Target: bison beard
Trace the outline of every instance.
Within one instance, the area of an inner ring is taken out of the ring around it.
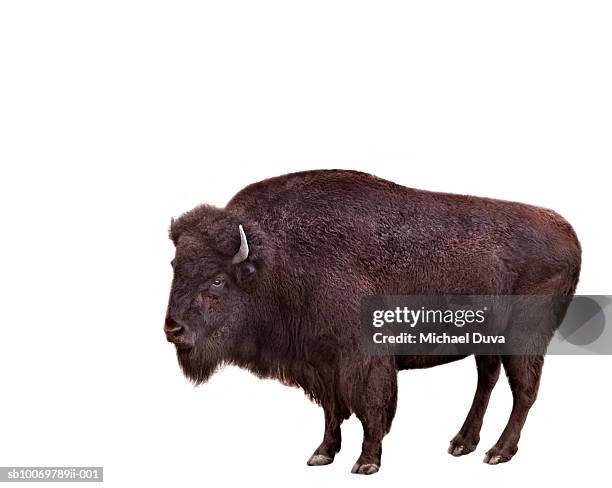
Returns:
[[[203,348],[196,347],[186,350],[177,349],[177,355],[178,361],[184,375],[195,385],[199,385],[204,383],[224,364],[219,351],[212,347]]]
[[[341,445],[340,424],[354,412],[365,430],[362,451],[352,470],[356,474],[373,474],[380,468],[383,438],[390,429],[397,403],[397,372],[405,369],[426,368],[458,360],[463,356],[368,356],[360,346],[360,305],[363,295],[550,295],[571,297],[577,285],[581,259],[580,245],[570,224],[551,210],[512,202],[414,190],[366,174],[350,171],[330,170],[290,174],[250,185],[234,196],[224,209],[203,205],[172,221],[170,236],[176,246],[173,282],[164,329],[168,340],[176,344],[179,363],[186,377],[196,384],[204,383],[222,364],[234,364],[263,377],[271,377],[303,389],[310,398],[322,406],[326,420],[323,441],[308,461],[309,465],[331,464]],[[514,397],[509,421],[496,444],[485,455],[486,464],[507,462],[516,454],[521,430],[537,394],[544,356],[476,356],[477,389],[465,422],[451,442],[448,453],[459,457],[475,450],[489,399],[503,365]],[[553,333],[534,319],[533,340]],[[557,313],[557,327],[565,315],[565,307]]]

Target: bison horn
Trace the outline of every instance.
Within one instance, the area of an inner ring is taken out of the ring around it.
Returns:
[[[249,252],[249,248],[247,238],[243,229],[242,225],[239,225],[239,231],[241,243],[238,251],[232,260],[232,264],[237,264],[242,262],[248,258]]]

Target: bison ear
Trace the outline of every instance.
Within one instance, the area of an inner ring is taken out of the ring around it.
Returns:
[[[253,282],[253,278],[254,278],[257,270],[255,266],[252,262],[245,262],[238,267],[237,272],[237,279],[241,286],[249,285]]]

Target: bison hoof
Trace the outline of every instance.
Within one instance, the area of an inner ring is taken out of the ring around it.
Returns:
[[[375,464],[362,464],[356,463],[352,468],[351,472],[355,474],[370,475],[375,473],[379,471],[379,465]]]
[[[456,457],[468,454],[474,451],[476,446],[474,445],[469,445],[453,441],[452,440],[448,449],[448,453]]]
[[[333,458],[330,457],[322,454],[313,454],[310,458],[307,463],[310,466],[320,466],[327,465],[333,462]]]
[[[486,452],[483,462],[490,465],[496,465],[502,463],[508,462],[513,456],[513,454],[501,452],[494,448]]]

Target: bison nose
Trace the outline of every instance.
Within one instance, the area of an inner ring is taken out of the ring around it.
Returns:
[[[171,318],[166,318],[165,324],[164,326],[164,330],[166,337],[169,342],[175,342],[179,341],[181,336],[184,334],[185,328],[182,324],[180,324]]]
[[[194,334],[184,322],[173,319],[171,316],[167,316],[164,325],[164,330],[167,340],[175,345],[178,350],[188,350],[194,346]]]

